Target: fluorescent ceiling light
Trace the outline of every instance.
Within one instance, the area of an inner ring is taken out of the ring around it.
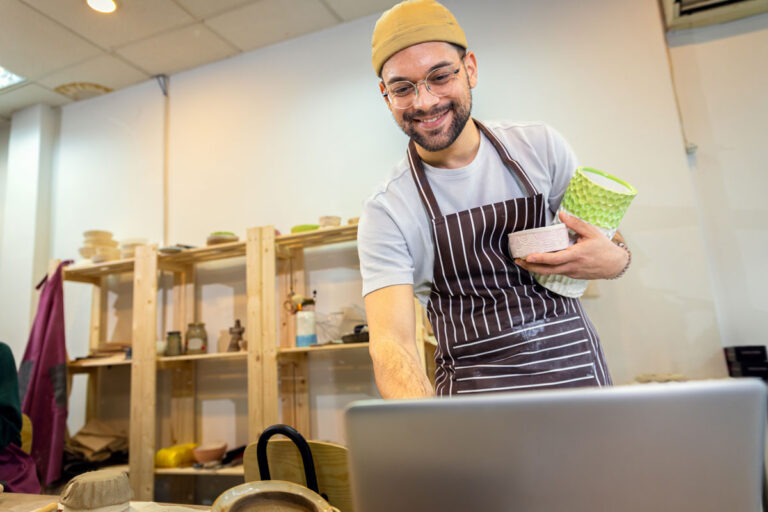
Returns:
[[[24,81],[25,79],[11,72],[0,66],[0,89],[11,86]]]
[[[115,0],[87,0],[87,4],[94,10],[103,13],[110,13],[115,11],[117,7]]]

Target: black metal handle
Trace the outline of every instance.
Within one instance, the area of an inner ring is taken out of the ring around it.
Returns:
[[[260,475],[262,480],[271,480],[270,475],[267,457],[267,441],[274,435],[281,434],[289,438],[298,448],[301,456],[308,488],[318,494],[320,494],[317,481],[313,458],[308,444],[302,435],[295,429],[287,425],[282,424],[278,424],[269,427],[263,431],[257,443],[257,458]]]

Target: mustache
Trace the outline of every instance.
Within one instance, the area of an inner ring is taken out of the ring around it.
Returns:
[[[434,117],[438,115],[442,114],[454,108],[454,102],[452,101],[445,106],[440,107],[436,106],[428,111],[421,110],[417,110],[403,115],[403,119],[406,121],[414,121],[418,117]]]

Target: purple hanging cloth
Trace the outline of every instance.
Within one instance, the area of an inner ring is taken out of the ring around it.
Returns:
[[[67,363],[63,301],[62,267],[72,262],[63,262],[58,267],[55,273],[37,287],[45,285],[40,297],[37,311],[23,359],[19,371],[19,391],[22,404],[22,412],[30,417],[33,427],[33,436],[31,454],[36,464],[41,482],[47,485],[55,481],[60,477],[66,428],[67,410]]]

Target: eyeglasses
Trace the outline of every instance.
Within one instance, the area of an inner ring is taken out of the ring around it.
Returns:
[[[414,83],[409,81],[400,81],[387,85],[383,95],[394,108],[401,109],[406,109],[412,106],[415,102],[418,95],[418,86],[423,83],[428,91],[433,95],[439,97],[446,96],[451,92],[453,84],[461,68],[459,67],[454,69],[453,66],[445,66],[432,70],[425,79]]]

